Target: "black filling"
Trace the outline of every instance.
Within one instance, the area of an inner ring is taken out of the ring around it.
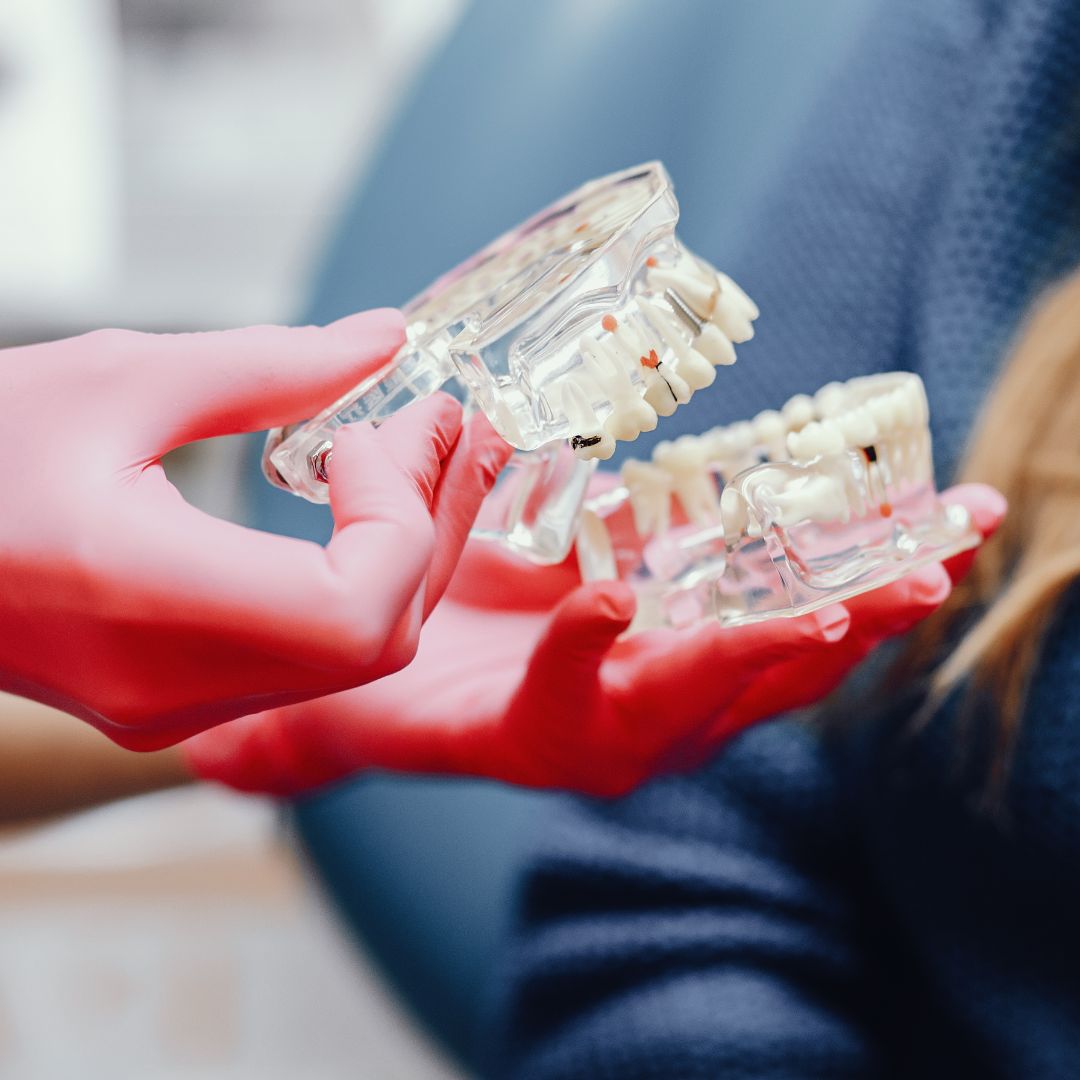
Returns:
[[[594,446],[600,443],[603,436],[599,434],[589,436],[575,435],[570,440],[570,445],[573,450]]]

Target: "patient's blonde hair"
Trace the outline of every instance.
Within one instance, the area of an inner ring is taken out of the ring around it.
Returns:
[[[989,788],[1000,793],[1008,771],[1029,685],[1049,623],[1064,592],[1080,575],[1080,272],[1075,273],[1037,304],[980,417],[960,472],[960,480],[990,483],[1007,497],[1010,509],[999,532],[981,551],[968,578],[957,588],[941,610],[914,634],[903,671],[929,670],[939,662],[960,619],[972,609],[990,605],[935,670],[931,679],[931,705],[970,677],[972,693],[992,702],[997,711],[997,750],[992,759]]]

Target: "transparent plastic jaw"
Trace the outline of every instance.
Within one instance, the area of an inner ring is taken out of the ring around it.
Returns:
[[[510,516],[489,513],[478,533],[499,540],[542,563],[564,558],[572,543],[583,493],[596,459],[611,457],[616,441],[635,439],[715,380],[715,367],[735,362],[734,344],[751,338],[758,309],[731,280],[688,251],[674,235],[679,211],[668,175],[659,163],[650,163],[591,182],[507,234],[446,275],[406,306],[407,342],[387,366],[308,422],[270,432],[262,464],[269,481],[314,501],[328,500],[327,462],[338,427],[361,420],[377,422],[441,388],[483,411],[500,434],[520,452],[499,485],[504,490],[494,504]],[[553,448],[569,442],[574,460]]]
[[[659,445],[651,462],[627,462],[622,469],[622,485],[587,502],[578,539],[578,557],[585,580],[623,578],[634,586],[640,605],[633,629],[688,626],[710,617],[732,625],[781,616],[793,616],[877,588],[930,561],[943,559],[976,545],[979,538],[962,507],[943,505],[935,490],[925,398],[918,376],[896,373],[830,385],[812,399],[800,395],[784,413],[766,412],[753,421]]]

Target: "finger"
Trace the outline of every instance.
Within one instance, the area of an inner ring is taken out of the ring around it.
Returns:
[[[131,354],[125,377],[134,407],[131,424],[141,439],[139,450],[155,457],[181,444],[208,437],[260,430],[305,419],[316,414],[386,365],[405,341],[402,313],[388,308],[358,313],[324,327],[259,326],[218,332],[160,335],[116,331],[111,346]]]
[[[424,615],[429,614],[443,594],[455,570],[482,502],[492,488],[499,474],[514,450],[494,429],[483,414],[477,413],[464,425],[456,444],[443,464],[432,507],[435,535],[434,554],[427,580]]]
[[[797,618],[778,618],[728,629],[712,622],[692,631],[658,631],[642,633],[625,643],[617,665],[629,667],[632,695],[642,708],[670,715],[675,708],[683,718],[702,721],[728,705],[761,670],[804,652],[815,652],[845,637],[851,620],[843,605],[833,605]]]
[[[632,620],[636,605],[632,590],[622,582],[603,582],[583,586],[575,590],[558,606],[533,652],[525,678],[515,698],[515,705],[524,705],[531,715],[557,717],[566,713],[569,707],[590,709],[597,693],[599,668],[618,636],[626,630]]]
[[[893,582],[849,599],[845,603],[852,617],[851,636],[875,644],[886,638],[904,634],[940,607],[951,593],[952,585],[950,577],[941,564],[931,563]]]
[[[984,484],[967,483],[953,487],[942,493],[941,500],[947,504],[957,503],[965,507],[970,515],[972,523],[985,542],[998,530],[1007,510],[1007,500],[996,489]],[[944,561],[944,565],[954,584],[963,579],[970,569],[979,550],[975,547]]]
[[[402,628],[407,638],[415,634],[428,611],[421,589],[429,575],[439,539],[433,517],[443,466],[458,445],[462,420],[461,406],[446,394],[437,393],[394,416],[377,431],[368,425],[351,425],[335,435],[335,450],[330,460],[330,493],[336,528],[326,554],[333,568],[357,588],[363,583],[363,603],[370,613],[373,630],[388,634],[401,617],[412,608],[411,624]]]

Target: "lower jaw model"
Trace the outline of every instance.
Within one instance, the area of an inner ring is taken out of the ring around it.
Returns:
[[[624,579],[634,586],[639,611],[631,631],[656,627],[686,627],[708,617],[735,624],[796,615],[877,588],[930,561],[943,559],[978,544],[978,535],[962,507],[944,505],[935,492],[926,396],[920,378],[900,371],[827,384],[812,396],[796,395],[778,411],[768,409],[756,418],[658,444],[649,460],[626,460],[620,471],[621,484],[586,501],[575,543],[584,580]]]

